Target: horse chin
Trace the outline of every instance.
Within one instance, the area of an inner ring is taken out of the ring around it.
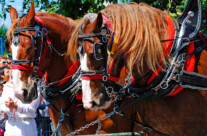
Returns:
[[[17,98],[24,103],[25,103],[24,100],[24,99],[23,95],[19,94],[20,93],[15,93],[15,97]]]
[[[30,84],[30,87],[26,87],[25,85],[22,89],[20,89],[21,91],[16,90],[14,91],[15,93],[15,97],[22,101],[24,103],[30,103],[38,97],[37,86],[34,82],[31,86]]]
[[[33,88],[28,96],[24,96],[23,102],[26,103],[30,103],[34,100],[37,99],[38,94],[37,93],[37,89],[38,88],[34,87]]]
[[[23,103],[29,104],[30,103],[37,98],[38,94],[37,91],[38,90],[34,88],[32,91],[32,93],[28,94],[30,95],[25,96],[21,94],[15,93],[15,97],[19,99],[21,102],[22,100],[22,104]]]
[[[95,112],[109,108],[110,104],[111,106],[112,101],[110,100],[111,101],[106,101],[104,105],[102,106],[94,106],[90,108],[91,111],[95,111]]]

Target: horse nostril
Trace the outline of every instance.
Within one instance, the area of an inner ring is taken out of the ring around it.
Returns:
[[[27,97],[28,93],[28,90],[27,89],[23,89],[23,96],[26,97]]]

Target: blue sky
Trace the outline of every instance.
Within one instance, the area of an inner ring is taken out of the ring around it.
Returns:
[[[10,2],[7,0],[6,0],[6,4],[11,5],[13,6],[11,7],[14,7],[17,11],[19,14],[22,8],[22,4],[23,0],[18,0],[17,2],[17,0],[14,2]],[[1,18],[0,19],[0,26],[4,24],[8,27],[7,28],[11,25],[11,22],[9,13],[7,13],[6,18],[5,20]],[[0,3],[0,9],[2,9],[2,5]]]
[[[12,5],[12,7],[13,7],[17,10],[18,14],[20,14],[22,10],[23,6],[23,1],[25,0],[15,0],[14,2],[10,2],[10,0],[6,0],[6,4],[8,5]],[[5,24],[7,28],[9,28],[11,24],[10,15],[11,14],[7,13],[6,18],[5,20],[1,18],[0,19],[0,26],[4,24],[4,26]],[[2,5],[0,3],[0,10],[1,10],[3,10],[2,9]],[[38,9],[35,10],[38,11]],[[0,14],[1,12],[3,11],[0,11]]]

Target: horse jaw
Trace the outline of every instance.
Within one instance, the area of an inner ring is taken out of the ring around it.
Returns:
[[[102,109],[106,109],[110,106],[111,102],[111,100],[104,102],[104,105],[102,106],[96,106],[96,105],[94,106],[93,102],[95,102],[99,104],[100,104],[99,98],[96,99],[98,100],[92,99],[92,91],[90,87],[90,80],[82,80],[82,89],[83,87],[82,91],[83,97],[82,103],[83,101],[83,106],[85,109],[89,109],[93,111],[98,111]]]

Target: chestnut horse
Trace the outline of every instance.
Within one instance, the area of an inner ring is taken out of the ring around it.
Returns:
[[[85,17],[73,33],[68,46],[68,54],[72,59],[76,59],[76,50],[78,51],[81,64],[81,71],[83,100],[83,104],[86,109],[96,110],[105,109],[110,106],[111,98],[108,94],[108,92],[119,92],[114,87],[116,79],[119,75],[120,69],[125,65],[129,71],[129,77],[134,77],[134,84],[130,84],[131,80],[128,79],[129,84],[141,89],[137,92],[131,93],[130,90],[126,90],[126,94],[128,93],[133,97],[138,98],[150,93],[141,93],[144,90],[150,86],[148,82],[153,72],[148,71],[155,71],[159,65],[167,67],[172,59],[164,60],[167,56],[165,48],[166,48],[171,40],[164,42],[159,42],[175,37],[168,37],[175,35],[168,29],[169,22],[168,17],[163,11],[149,6],[143,3],[138,4],[134,3],[128,3],[130,4],[116,5],[110,5],[99,12],[96,19],[92,20]],[[148,126],[163,133],[175,136],[205,136],[207,133],[207,95],[206,91],[188,89],[184,89],[179,93],[172,96],[165,97],[156,101],[147,102],[144,98],[141,103],[136,103],[136,111],[139,116],[139,121]],[[200,59],[199,72],[207,75],[206,70],[206,65],[205,61],[207,53],[203,52]],[[155,90],[151,96],[157,96]],[[153,73],[157,76],[158,71]],[[159,60],[163,60],[161,64]],[[135,93],[140,93],[139,96]],[[162,70],[161,73],[165,71],[166,70]]]
[[[13,59],[12,63],[13,73],[13,77],[15,88],[15,92],[16,96],[24,102],[28,103],[35,99],[36,91],[37,91],[36,84],[36,75],[42,76],[46,72],[46,77],[48,84],[53,83],[52,88],[58,87],[59,82],[62,82],[64,77],[70,70],[67,70],[74,64],[69,57],[67,57],[64,55],[67,50],[67,44],[71,37],[72,32],[76,26],[76,22],[69,18],[64,17],[56,14],[50,13],[40,13],[42,12],[35,13],[34,5],[33,3],[27,15],[28,16],[22,16],[19,19],[17,12],[14,8],[10,7],[10,13],[12,24],[8,32],[7,38],[9,43],[9,48]],[[106,110],[101,110],[98,112],[94,112],[89,110],[85,110],[82,106],[82,103],[78,100],[74,100],[76,102],[70,103],[70,107],[63,113],[66,115],[70,115],[71,126],[76,130],[92,122],[113,111],[113,105]],[[133,131],[133,127],[131,130],[131,121],[128,120],[117,115],[109,118],[102,118],[101,127],[99,133],[112,133]],[[67,94],[63,94],[63,97],[59,98],[54,97],[50,99],[49,114],[53,123],[57,128],[58,121],[60,117],[61,113],[59,111],[67,107],[68,101],[71,101],[70,96],[72,95],[69,93]],[[94,125],[88,125],[89,129],[86,128],[76,134],[95,134],[97,129],[97,121]],[[64,136],[69,134],[71,131],[65,118],[61,124],[62,130],[61,132]],[[133,108],[127,113],[130,117],[133,115]],[[37,64],[34,60],[38,60],[39,56],[40,58],[41,63]],[[141,129],[139,127],[135,127],[134,130],[135,132]],[[48,45],[48,50],[43,50],[43,46],[45,49]],[[38,67],[37,71],[32,69]],[[39,32],[40,29],[44,32]],[[38,26],[41,27],[39,30]],[[50,106],[53,104],[55,106]],[[42,40],[43,33],[44,35]],[[43,57],[40,56],[42,54]]]

